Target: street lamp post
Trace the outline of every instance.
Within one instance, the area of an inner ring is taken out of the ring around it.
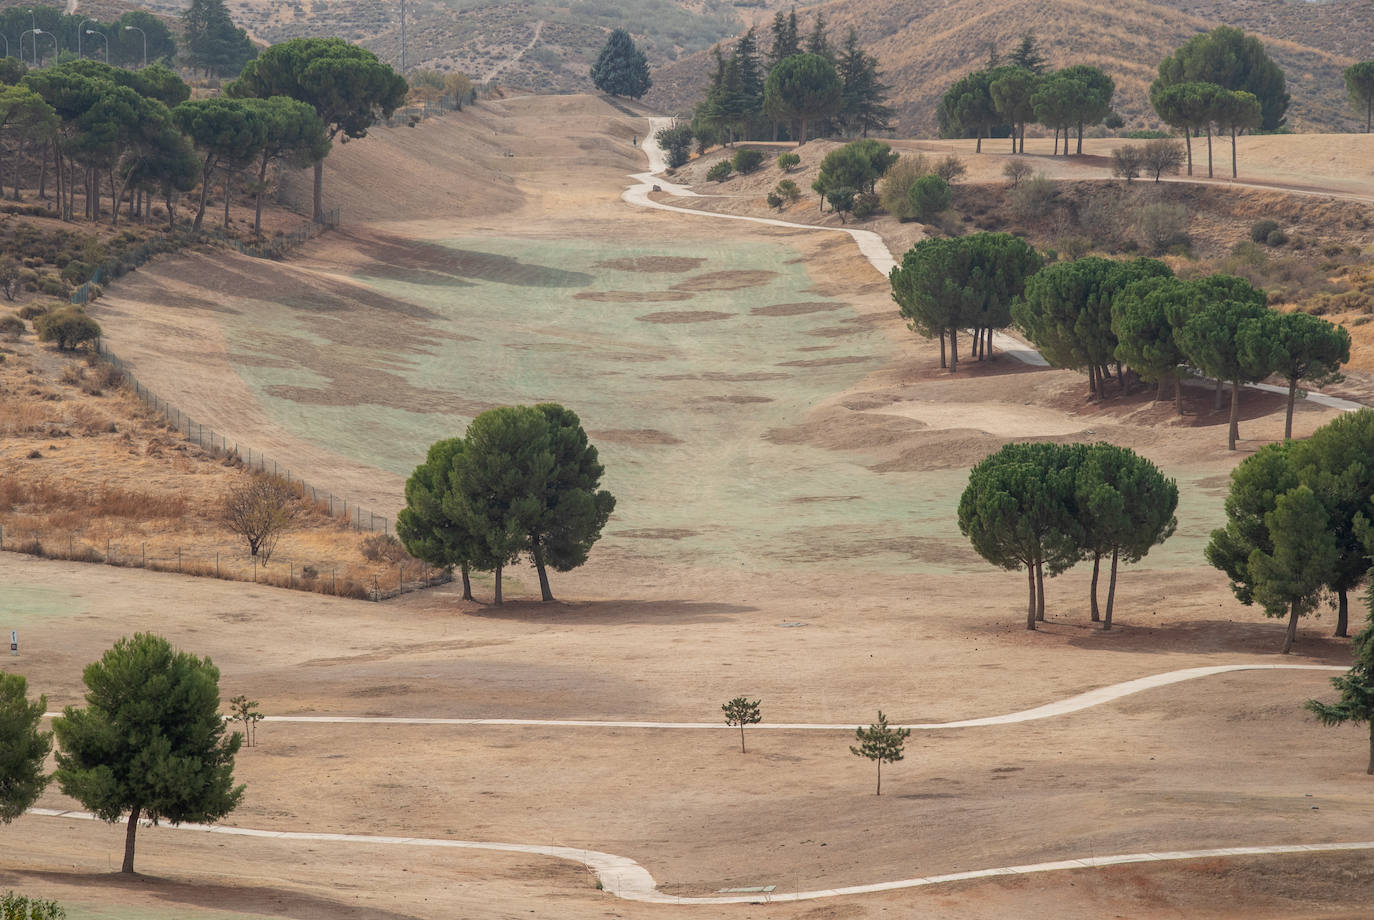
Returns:
[[[91,19],[85,19],[79,26],[77,35],[78,41],[78,57],[79,59],[83,57],[82,48],[82,38],[81,38],[83,31],[86,31],[86,25],[91,22],[96,21]]]
[[[147,67],[147,53],[146,32],[140,28],[129,25],[124,26],[124,31],[138,31],[142,37],[143,41],[143,67]]]
[[[54,64],[60,52],[60,48],[57,37],[54,33],[40,29],[36,29],[34,36],[34,44],[35,66],[36,68],[38,59],[37,52],[37,45],[38,35],[42,34],[46,34],[54,39]]]
[[[7,37],[0,32],[0,40],[4,41],[5,52],[4,56],[9,57],[10,55]]]
[[[89,34],[101,37],[104,41],[104,45],[103,49],[104,55],[104,62],[108,65],[108,37],[103,33],[93,30],[85,30],[85,34]]]
[[[34,66],[37,67],[36,44],[37,38],[35,29],[29,29],[31,30],[26,30],[19,36],[19,46],[20,58],[22,61],[22,46],[23,38],[28,35],[34,34]]]

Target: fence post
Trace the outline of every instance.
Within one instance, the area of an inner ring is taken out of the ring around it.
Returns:
[[[374,574],[374,601],[379,603],[380,599],[380,591],[379,587],[378,576]]]
[[[332,567],[331,570],[331,594],[337,596],[337,593],[335,583],[336,569]]]
[[[146,569],[147,568],[146,551],[146,541],[142,545],[142,567]]]
[[[220,576],[220,561],[219,559],[220,555],[219,551],[216,551],[216,577],[219,578]]]
[[[178,567],[178,574],[182,574],[182,550],[179,546],[177,551]]]

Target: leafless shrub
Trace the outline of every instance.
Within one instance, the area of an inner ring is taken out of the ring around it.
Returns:
[[[256,475],[240,486],[231,489],[225,500],[224,519],[227,526],[247,543],[250,554],[257,557],[266,565],[281,535],[291,529],[300,511],[297,489],[275,477]]]

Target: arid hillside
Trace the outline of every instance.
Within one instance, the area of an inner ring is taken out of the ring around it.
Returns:
[[[1224,23],[1258,33],[1274,59],[1285,70],[1292,99],[1288,123],[1296,130],[1348,131],[1355,123],[1346,106],[1342,70],[1356,59],[1345,56],[1354,52],[1337,29],[1301,28],[1301,20],[1290,16],[1271,34],[1230,3],[1218,10],[1183,12],[1169,4],[1127,0],[1108,5],[1080,0],[960,0],[943,0],[917,5],[901,0],[833,0],[819,6],[837,36],[854,26],[869,51],[879,58],[898,114],[897,135],[931,135],[935,129],[935,108],[942,93],[960,76],[985,64],[991,47],[1007,53],[1027,30],[1034,32],[1052,68],[1080,62],[1099,66],[1117,81],[1116,105],[1130,129],[1157,126],[1146,94],[1159,60],[1193,35]],[[669,112],[688,108],[701,98],[710,58],[703,53],[660,68],[647,101]],[[1322,5],[1321,22],[1344,14],[1349,22],[1360,21],[1350,3]]]

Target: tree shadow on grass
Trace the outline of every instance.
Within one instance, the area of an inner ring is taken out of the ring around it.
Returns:
[[[1290,655],[1280,655],[1287,618],[1259,619],[1249,623],[1227,620],[1194,620],[1151,626],[1147,613],[1144,622],[1129,615],[1117,613],[1114,617],[1113,630],[1104,632],[1099,625],[1085,622],[1056,624],[1060,629],[1069,629],[1076,633],[1065,641],[1067,645],[1086,649],[1138,653],[1176,654],[1181,653],[1255,655],[1267,659],[1262,663],[1283,664],[1324,664],[1345,666],[1351,663],[1350,640],[1330,637],[1335,617],[1324,617],[1320,620],[1300,619],[1297,639]]]
[[[184,909],[199,909],[285,917],[327,917],[333,920],[418,920],[413,914],[389,911],[373,906],[356,906],[340,901],[280,888],[250,885],[221,885],[206,881],[190,883],[139,874],[127,875],[120,873],[101,874],[34,870],[16,871],[14,875],[83,889],[110,902],[117,902],[120,894],[137,894]]]
[[[640,600],[623,600],[580,602],[541,602],[522,600],[508,600],[501,606],[485,603],[470,611],[468,615],[489,619],[528,622],[554,622],[568,624],[607,625],[648,624],[678,624],[697,625],[729,622],[734,616],[753,612],[759,609],[752,606],[677,600],[652,601]]]

